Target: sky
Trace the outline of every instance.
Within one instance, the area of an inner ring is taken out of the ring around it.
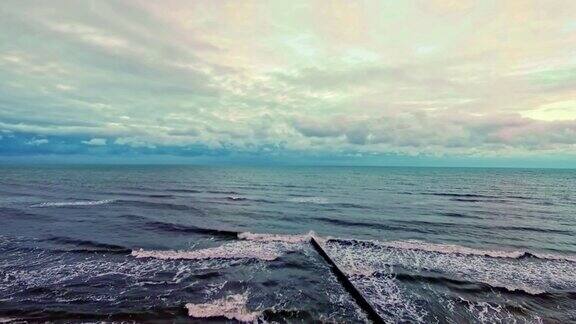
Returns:
[[[576,167],[576,0],[531,0],[315,1],[138,1],[52,1],[1,0],[0,5],[0,162],[29,162],[289,164]]]

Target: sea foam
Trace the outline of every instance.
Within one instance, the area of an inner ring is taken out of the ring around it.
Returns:
[[[417,274],[423,271],[438,274],[446,278],[464,281],[481,283],[511,291],[521,291],[531,294],[541,294],[546,292],[567,291],[576,291],[576,280],[573,275],[575,267],[573,262],[563,259],[554,259],[524,258],[518,253],[494,251],[492,255],[485,251],[450,245],[429,244],[421,242],[388,242],[329,240],[325,244],[326,249],[331,257],[350,275],[371,276],[382,273],[382,269],[387,269],[391,266],[398,267]]]
[[[30,207],[34,208],[51,207],[55,207],[78,206],[89,206],[102,205],[109,204],[115,202],[115,200],[111,199],[105,199],[107,200],[86,201],[82,201],[60,202],[47,202],[31,205]]]
[[[188,315],[192,317],[199,318],[224,317],[231,320],[235,320],[243,322],[256,322],[258,318],[263,313],[256,311],[251,311],[246,308],[246,305],[248,301],[248,293],[231,295],[218,299],[208,303],[197,304],[189,303],[185,305],[188,311]]]
[[[269,242],[299,243],[304,243],[309,242],[311,238],[315,233],[311,231],[307,234],[297,235],[269,234],[265,233],[259,233],[243,232],[238,234],[238,238],[244,240],[252,241]]]
[[[193,260],[212,259],[257,259],[267,261],[271,261],[276,259],[286,252],[293,249],[288,243],[280,242],[263,242],[242,240],[242,241],[227,243],[217,247],[188,251],[160,250],[133,250],[131,255],[138,258],[173,259],[189,259]]]
[[[294,197],[287,200],[290,202],[299,203],[303,203],[322,204],[326,204],[328,203],[328,199],[324,197]]]
[[[335,241],[356,243],[405,250],[413,250],[438,253],[447,254],[452,254],[476,256],[482,256],[496,258],[505,258],[518,259],[531,257],[548,260],[567,261],[576,262],[576,256],[547,253],[532,252],[515,250],[499,250],[481,249],[449,244],[440,244],[420,241],[416,240],[400,241],[380,241],[332,239]]]

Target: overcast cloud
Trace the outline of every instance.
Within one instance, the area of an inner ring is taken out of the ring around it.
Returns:
[[[370,155],[387,154],[467,157],[574,156],[576,152],[576,1],[367,1],[363,2],[289,1],[43,1],[5,0],[0,4],[0,155],[45,154],[123,154],[127,152],[180,155],[217,153],[270,155],[279,154]]]

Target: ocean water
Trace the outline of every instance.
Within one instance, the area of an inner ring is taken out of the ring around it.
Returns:
[[[228,321],[271,322],[367,322],[367,317],[308,240],[312,235],[386,323],[576,323],[576,170],[330,167],[210,167],[188,166],[1,166],[0,171],[0,322],[21,320],[75,322],[91,321],[220,322]]]

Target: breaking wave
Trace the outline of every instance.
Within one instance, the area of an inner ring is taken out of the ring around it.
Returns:
[[[238,238],[244,240],[266,242],[273,242],[296,243],[302,243],[309,242],[311,238],[315,233],[311,231],[307,234],[299,235],[293,235],[273,234],[259,233],[243,232],[238,234]]]
[[[248,200],[247,198],[234,195],[230,195],[232,196],[227,196],[226,199],[233,201],[244,201]]]
[[[243,240],[243,241],[230,242],[217,247],[187,251],[161,250],[132,250],[131,255],[137,258],[174,259],[188,259],[192,260],[215,259],[254,259],[267,261],[271,261],[275,260],[285,253],[296,249],[292,244],[281,242],[263,242]]]
[[[82,201],[60,202],[47,202],[36,204],[30,206],[28,206],[32,208],[53,207],[57,207],[80,206],[90,206],[103,205],[113,203],[117,200],[111,199],[105,199],[107,200],[86,201]]]
[[[74,248],[63,250],[66,252],[84,252],[88,253],[95,252],[103,252],[110,253],[127,254],[131,252],[131,250],[124,247],[118,245],[101,243],[87,240],[82,240],[63,237],[55,237],[45,240],[47,241],[57,243],[57,244],[67,246],[71,246]]]
[[[263,313],[259,311],[251,311],[247,309],[248,293],[243,294],[236,294],[227,296],[221,299],[218,299],[208,303],[195,304],[193,303],[187,303],[185,306],[188,311],[189,316],[197,318],[204,318],[223,317],[231,320],[235,320],[243,322],[255,322]]]
[[[193,233],[200,234],[211,235],[219,237],[228,237],[233,238],[237,237],[238,233],[234,231],[223,230],[198,227],[190,225],[185,225],[163,222],[155,221],[145,223],[145,227],[152,230],[165,232],[180,233]]]
[[[543,258],[534,257],[524,252],[486,251],[451,245],[444,245],[419,242],[386,242],[342,240],[328,240],[325,244],[329,254],[348,274],[366,277],[371,277],[377,274],[381,275],[383,269],[389,269],[388,273],[405,272],[410,274],[431,273],[444,278],[485,284],[494,287],[501,288],[511,291],[522,291],[533,295],[551,292],[565,292],[576,291],[576,280],[573,274],[575,267],[573,262],[562,257],[548,255]]]
[[[298,203],[303,203],[322,204],[326,204],[329,202],[327,198],[323,197],[295,197],[288,199],[289,202]]]
[[[355,240],[348,240],[331,238],[330,240],[340,243],[344,245],[351,244],[370,246],[371,245],[382,247],[392,248],[406,250],[414,250],[447,254],[451,254],[477,256],[481,256],[495,258],[507,258],[516,259],[533,258],[545,260],[551,260],[576,262],[576,256],[534,252],[522,251],[490,250],[477,249],[463,246],[447,244],[438,244],[414,240],[402,241],[377,241]]]

